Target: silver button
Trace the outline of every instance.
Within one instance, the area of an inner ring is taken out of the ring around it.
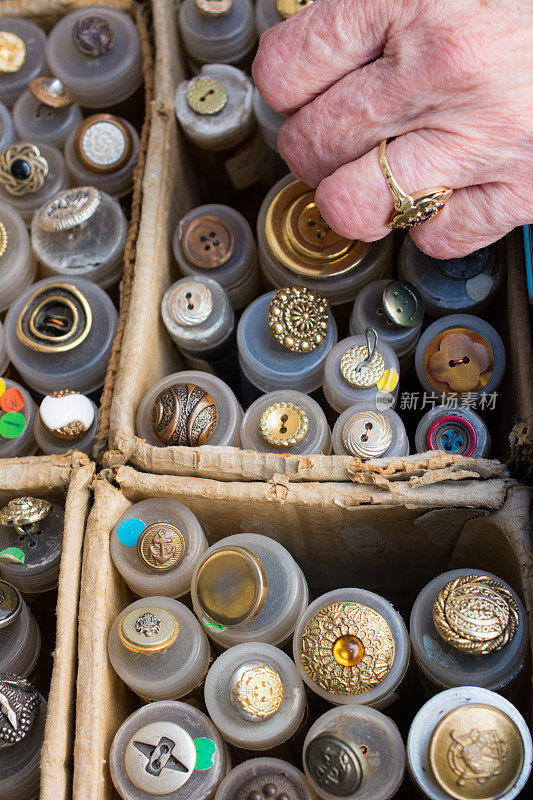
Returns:
[[[147,725],[138,730],[128,743],[125,754],[125,766],[128,777],[136,787],[150,794],[159,795],[166,795],[174,792],[186,784],[194,770],[196,761],[196,750],[194,742],[190,735],[181,727],[168,721],[159,721]]]

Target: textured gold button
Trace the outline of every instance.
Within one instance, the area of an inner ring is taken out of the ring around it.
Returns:
[[[39,528],[39,523],[52,513],[52,504],[45,500],[28,496],[22,496],[8,501],[7,505],[0,509],[0,525],[12,527],[21,535],[28,533],[35,533]]]
[[[345,449],[352,455],[366,459],[375,458],[384,454],[390,446],[392,441],[392,429],[390,423],[381,413],[368,410],[353,413],[345,422],[342,431],[342,439]]]
[[[343,379],[351,386],[358,388],[368,388],[377,384],[385,371],[385,365],[383,357],[376,349],[369,359],[369,348],[365,345],[358,345],[348,349],[343,355],[340,362],[340,373]]]
[[[7,31],[0,31],[0,73],[13,73],[19,71],[25,62],[26,56],[26,45],[22,38],[15,34]]]
[[[240,665],[231,675],[228,687],[229,699],[239,715],[252,721],[259,722],[270,717],[277,712],[282,702],[284,694],[283,682],[278,672],[270,666],[257,660],[250,660]]]
[[[104,174],[116,172],[126,165],[131,158],[133,147],[133,140],[130,132],[124,121],[117,117],[106,113],[92,115],[81,122],[76,131],[74,143],[77,156],[82,164],[91,171]]]
[[[62,83],[59,79],[50,77],[38,77],[29,81],[28,85],[28,89],[33,96],[40,102],[49,107],[58,109],[68,107],[74,103],[74,97],[69,88]]]
[[[244,547],[229,545],[215,549],[204,560],[200,566],[196,580],[196,591],[199,605],[206,617],[219,625],[227,627],[241,625],[248,622],[256,616],[264,605],[267,591],[267,579],[262,563],[253,553]]]
[[[169,648],[176,640],[179,633],[179,622],[172,613],[163,608],[148,605],[132,609],[121,618],[118,627],[118,635],[125,647],[134,652],[145,653],[157,652]]]
[[[4,149],[0,155],[0,182],[6,191],[11,195],[20,197],[37,192],[42,188],[49,171],[48,163],[37,146],[32,144],[24,143],[10,145]]]
[[[192,82],[188,89],[186,97],[189,108],[196,113],[207,116],[217,114],[226,106],[228,99],[228,94],[225,88],[219,81],[209,78],[198,78]]]
[[[230,12],[233,6],[233,0],[194,0],[196,8],[202,13],[211,17],[217,17],[222,16]]]
[[[83,294],[74,285],[61,282],[54,282],[43,285],[32,294],[22,309],[18,318],[16,331],[18,339],[26,346],[36,351],[50,353],[66,352],[80,345],[87,338],[92,326],[92,314],[91,307]]]
[[[524,760],[524,746],[521,734],[513,721],[501,709],[483,704],[469,703],[453,709],[436,726],[431,736],[429,747],[429,762],[434,777],[447,796],[461,800],[491,800],[506,795],[521,774]]]
[[[214,216],[204,215],[195,218],[180,228],[180,242],[183,254],[195,266],[205,269],[220,267],[230,259],[234,251],[235,241],[233,230],[226,221]]]
[[[306,353],[312,351],[322,343],[327,333],[329,325],[328,306],[328,301],[312,290],[298,286],[282,288],[276,292],[270,302],[268,310],[268,324],[276,340],[287,349],[296,352]]]
[[[302,407],[289,401],[283,401],[269,406],[264,410],[260,418],[259,426],[262,437],[270,444],[280,447],[289,447],[303,440],[308,432],[309,421],[307,415]]]
[[[276,7],[278,12],[284,19],[288,19],[299,11],[313,4],[315,0],[276,0]]]
[[[185,540],[183,535],[177,527],[167,522],[156,522],[146,527],[139,537],[137,544],[137,552],[142,564],[153,570],[163,572],[168,570],[180,563],[185,553]]]
[[[102,197],[101,193],[94,187],[87,186],[64,190],[55,195],[50,202],[40,208],[37,213],[37,222],[41,230],[49,232],[58,232],[71,229],[85,222],[91,218],[100,204]]]
[[[218,410],[215,402],[209,393],[201,387],[193,384],[178,383],[167,387],[161,390],[154,400],[150,414],[152,428],[161,441],[166,445],[173,446],[200,446],[207,443],[214,433],[218,423]]]

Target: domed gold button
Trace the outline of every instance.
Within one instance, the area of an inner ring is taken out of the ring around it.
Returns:
[[[215,549],[204,560],[200,566],[196,580],[196,591],[199,604],[206,617],[219,625],[227,627],[241,625],[251,620],[259,613],[265,601],[267,590],[267,580],[263,566],[258,558],[246,548],[233,545],[229,545]]]
[[[0,31],[0,73],[13,73],[19,71],[25,62],[26,56],[26,45],[22,38],[15,34],[7,31]]]
[[[364,648],[363,644],[359,638],[353,635],[345,634],[338,638],[333,646],[333,654],[334,658],[341,666],[350,667],[356,666],[362,659],[364,655]]]
[[[156,522],[146,527],[139,537],[137,544],[137,552],[141,562],[154,571],[164,572],[179,564],[185,554],[185,539],[180,530],[170,523],[164,522]]]
[[[209,393],[202,388],[193,384],[180,383],[169,386],[161,390],[154,400],[150,415],[153,430],[163,443],[170,446],[185,446],[194,447],[206,444],[215,432],[218,422],[218,410],[215,402]]]

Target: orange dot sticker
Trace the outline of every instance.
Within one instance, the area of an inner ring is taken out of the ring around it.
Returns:
[[[25,408],[25,401],[21,391],[15,387],[11,387],[2,394],[0,398],[0,408],[6,412],[18,412]]]

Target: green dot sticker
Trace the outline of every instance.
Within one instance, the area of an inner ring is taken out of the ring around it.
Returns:
[[[13,439],[21,435],[24,431],[26,427],[26,420],[23,414],[19,412],[9,412],[4,414],[0,418],[0,437],[7,439]]]
[[[204,616],[202,619],[202,621],[205,627],[212,628],[217,630],[222,631],[226,630],[226,626],[221,625],[215,622]]]
[[[200,737],[193,740],[196,749],[197,759],[196,757],[195,769],[199,771],[205,771],[211,768],[214,762],[214,756],[216,752],[216,746],[213,740],[205,737]]]
[[[10,547],[0,551],[0,560],[4,560],[13,563],[25,564],[25,554],[20,548],[14,547]]]

